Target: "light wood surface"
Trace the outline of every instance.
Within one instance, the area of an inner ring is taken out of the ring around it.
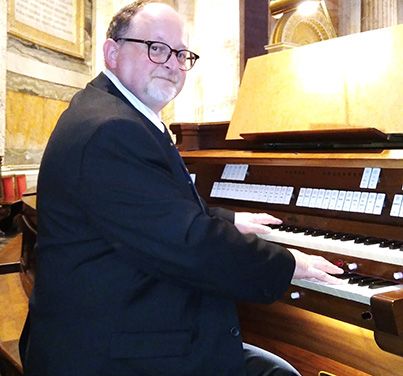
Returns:
[[[0,351],[20,373],[22,373],[21,364],[18,352],[18,342],[26,317],[28,309],[28,299],[26,295],[21,282],[20,273],[14,272],[15,273],[0,274]],[[21,252],[21,234],[9,239],[0,248],[0,263],[14,262],[19,260]]]
[[[18,235],[12,238],[8,239],[7,239],[1,244],[0,245],[0,265],[2,264],[6,264],[16,262],[19,260],[21,252],[21,235]]]
[[[300,309],[279,302],[271,305],[245,304],[239,306],[244,339],[283,356],[291,362],[302,367],[301,371],[304,376],[316,376],[321,369],[337,375],[346,375],[403,376],[403,357],[386,352],[380,349],[375,342],[372,331]],[[343,367],[354,369],[355,373],[348,373]],[[306,361],[311,356],[312,364]]]
[[[403,42],[403,24],[397,26],[359,33],[265,55],[249,59],[242,80],[236,105],[226,139],[238,139],[242,133],[272,132],[320,129],[357,128],[374,127],[386,133],[403,133],[401,100],[403,93],[403,50],[401,46]]]
[[[386,150],[379,153],[328,153],[324,152],[318,153],[304,153],[280,152],[276,153],[270,152],[239,150],[228,150],[218,149],[215,150],[182,151],[181,155],[185,160],[191,162],[201,160],[210,162],[219,161],[225,159],[225,163],[245,163],[264,164],[277,165],[275,164],[301,166],[323,166],[324,164],[329,167],[345,166],[347,160],[350,167],[387,167],[393,164],[394,167],[403,168],[403,150]]]
[[[270,340],[258,334],[244,330],[242,334],[244,340],[248,343],[260,345],[259,347],[264,348],[288,361],[293,365],[296,366],[303,376],[318,376],[318,372],[323,371],[327,374],[331,374],[337,376],[371,376],[369,373],[363,372],[338,362],[303,349],[297,346],[290,345],[284,342],[276,340]]]
[[[27,195],[22,197],[22,200],[25,205],[27,205],[33,209],[36,209],[36,194],[31,194],[33,195]]]
[[[0,307],[0,341],[4,342],[18,339],[21,333],[23,325],[24,324],[28,308],[28,299],[22,286],[19,273],[11,273],[9,274],[0,275],[0,298],[1,302]]]

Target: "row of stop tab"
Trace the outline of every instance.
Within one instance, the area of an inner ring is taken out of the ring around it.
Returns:
[[[296,204],[296,206],[317,208],[324,209],[361,213],[377,215],[381,215],[383,210],[386,197],[385,193],[354,191],[334,190],[310,188],[301,188],[299,194]],[[403,194],[395,194],[393,200],[389,214],[392,217],[398,217],[403,218]]]
[[[370,192],[362,191],[351,191],[330,189],[310,188],[301,187],[296,204],[296,206],[318,208],[328,210],[333,210],[378,215],[382,214],[386,195],[385,193]]]
[[[289,205],[291,200],[294,189],[292,186],[268,185],[256,184],[238,183],[228,182],[214,182],[211,190],[210,197],[217,198],[222,198],[266,203]]]
[[[295,205],[299,207],[304,207],[316,209],[331,210],[360,213],[374,215],[381,215],[385,205],[386,194],[381,192],[354,191],[301,187],[299,190]],[[215,198],[233,199],[238,200],[273,204],[290,205],[295,188],[290,186],[254,184],[227,182],[219,182],[215,181],[210,192],[210,197]],[[403,217],[403,194],[395,194],[389,215],[396,217]]]

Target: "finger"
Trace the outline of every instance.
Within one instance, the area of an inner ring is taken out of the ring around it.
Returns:
[[[255,233],[258,234],[267,234],[271,232],[273,230],[269,227],[264,225],[252,223],[250,225],[250,231]]]
[[[253,223],[266,224],[281,224],[282,222],[282,220],[266,213],[256,213],[252,216],[251,220]]]
[[[313,267],[309,267],[309,275],[314,278],[315,278],[319,281],[324,282],[328,284],[333,284],[337,285],[346,283],[345,282],[345,280],[340,279],[330,275],[323,271],[315,268]]]
[[[348,281],[329,275],[330,274],[325,274],[323,281],[324,282],[328,283],[326,284],[339,285],[346,284],[347,282]]]
[[[318,257],[313,263],[313,266],[316,268],[331,274],[341,274],[345,273],[343,269],[335,265],[322,257]]]
[[[320,264],[313,263],[314,267],[328,273],[333,274],[343,274],[344,272],[345,271],[341,268],[329,262],[325,262],[327,263],[318,263]]]

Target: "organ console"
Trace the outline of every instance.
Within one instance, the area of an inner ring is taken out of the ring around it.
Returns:
[[[323,256],[345,269],[345,285],[333,286],[307,280],[294,280],[281,302],[269,305],[239,303],[239,310],[245,339],[280,354],[292,362],[305,375],[316,375],[322,370],[339,375],[403,375],[403,150],[385,150],[377,152],[351,152],[340,153],[323,151],[307,152],[272,152],[220,149],[185,151],[181,152],[189,171],[194,177],[198,191],[210,206],[220,206],[239,211],[268,212],[282,219],[283,225],[273,226],[271,233],[263,238],[313,254]]]
[[[239,302],[238,306],[244,340],[269,350],[289,360],[304,376],[321,375],[355,376],[359,375],[390,376],[403,375],[403,137],[401,97],[403,93],[402,54],[403,24],[394,28],[378,30],[249,59],[242,80],[233,116],[224,140],[221,122],[212,145],[208,145],[205,135],[211,135],[214,124],[172,125],[171,130],[177,135],[178,147],[200,194],[210,206],[222,206],[238,211],[268,212],[284,221],[262,238],[311,254],[323,256],[344,269],[344,284],[335,286],[312,280],[294,280],[280,302],[268,305]],[[379,62],[369,57],[375,45],[379,47]]]

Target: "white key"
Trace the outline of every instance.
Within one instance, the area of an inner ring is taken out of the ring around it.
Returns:
[[[322,236],[315,237],[301,233],[294,234],[290,232],[280,231],[278,229],[274,229],[268,234],[259,234],[258,236],[268,241],[286,244],[288,246],[301,247],[350,256],[403,266],[403,252],[399,250],[395,250],[387,248],[381,248],[378,244],[372,245],[356,244],[353,240],[349,241],[326,239]]]
[[[349,300],[354,301],[368,305],[370,305],[370,300],[372,296],[378,294],[392,291],[401,290],[403,289],[403,285],[386,286],[374,289],[371,289],[366,286],[359,286],[356,284],[350,284],[346,283],[341,285],[332,285],[326,284],[322,282],[303,279],[298,280],[294,279],[290,282],[293,285],[305,288]]]

